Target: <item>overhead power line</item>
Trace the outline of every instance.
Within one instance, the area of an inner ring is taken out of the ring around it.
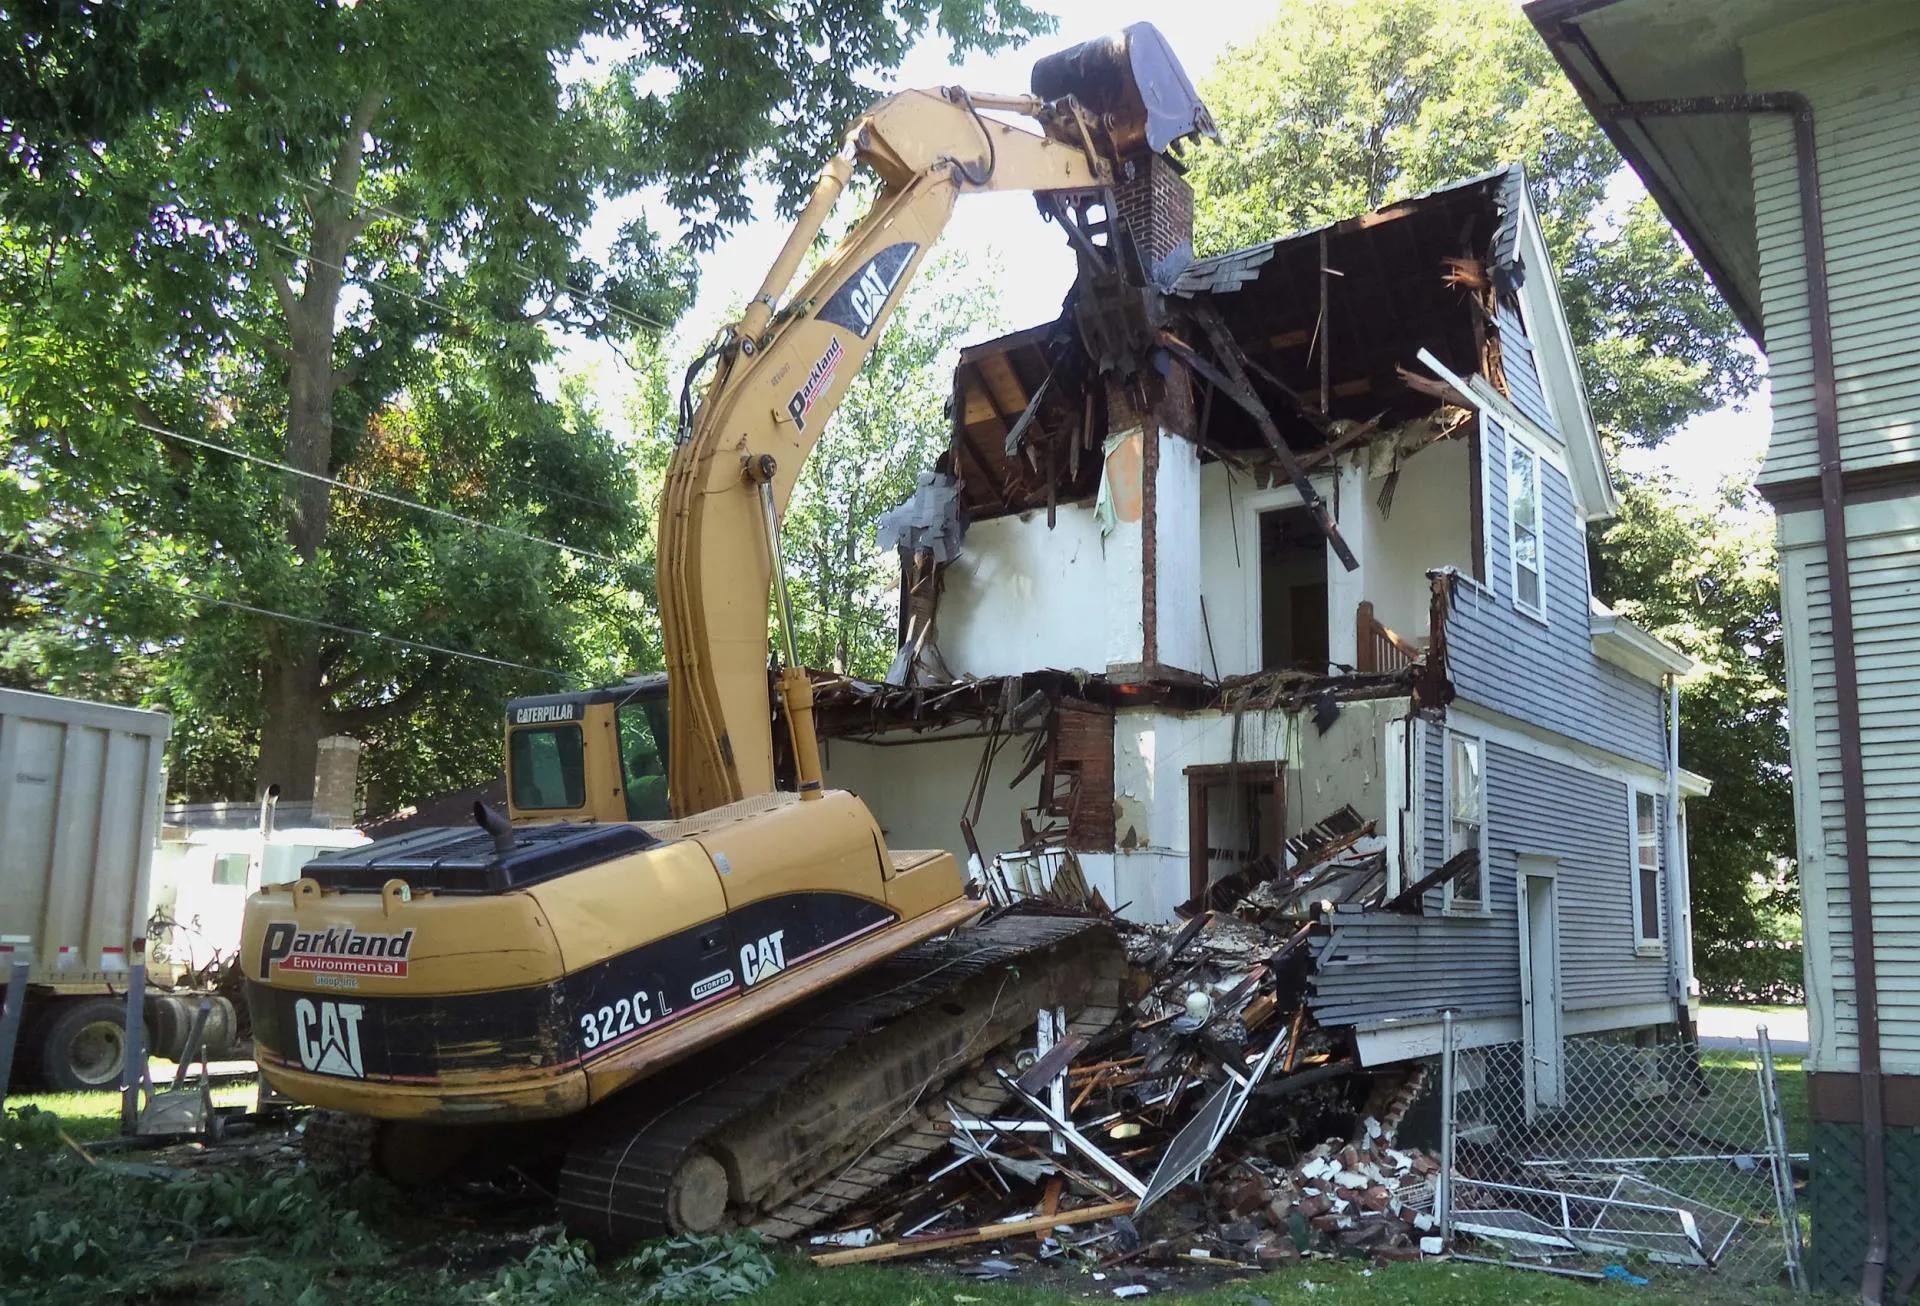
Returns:
[[[600,292],[580,289],[556,278],[556,283],[571,296],[601,306],[612,316],[633,325],[664,332],[671,330],[671,326],[637,310],[616,304]],[[314,193],[329,193],[343,197],[362,207],[401,222],[426,221],[422,216],[405,214],[388,206],[369,200],[329,183],[312,182],[290,176],[286,179],[296,186]],[[538,288],[545,280],[520,260],[514,259],[510,270],[530,286]]]
[[[630,565],[630,561],[553,540],[524,531],[487,522],[455,512],[354,484],[202,438],[189,435],[134,418],[125,418],[128,424],[169,439],[217,452],[289,474],[315,481],[341,490],[460,523],[475,528],[535,543],[561,551],[619,566]]]
[[[522,670],[567,682],[571,678],[563,672],[416,640],[410,640],[374,631],[350,627],[209,595],[179,591],[145,576],[119,577],[46,558],[0,549],[0,556],[51,570],[111,583],[117,579],[130,580],[190,603],[211,605],[347,636],[367,638],[413,651],[431,653],[508,669]]]

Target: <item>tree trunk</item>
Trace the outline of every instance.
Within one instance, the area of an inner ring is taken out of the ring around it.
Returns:
[[[279,784],[283,801],[309,801],[313,796],[318,741],[325,732],[324,703],[317,653],[311,651],[278,655],[265,662],[262,680],[264,719],[260,745],[256,797],[263,796],[270,785]]]
[[[353,110],[330,174],[317,197],[308,202],[312,229],[299,294],[267,250],[261,254],[287,323],[290,353],[285,458],[292,467],[324,477],[332,473],[333,399],[345,377],[334,365],[338,310],[348,251],[366,224],[365,214],[355,215],[353,199],[362,171],[366,134],[384,97],[370,89]],[[312,798],[318,741],[324,732],[330,697],[323,681],[317,631],[280,625],[266,639],[268,654],[262,669],[263,711],[257,794],[276,782],[287,800]],[[321,480],[302,476],[288,488],[291,501],[285,537],[303,563],[313,564],[326,543],[331,487]],[[271,607],[286,608],[285,596],[277,596]]]

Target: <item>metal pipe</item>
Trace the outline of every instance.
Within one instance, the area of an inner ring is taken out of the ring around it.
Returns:
[[[1680,703],[1679,677],[1670,673],[1666,678],[1668,691],[1668,753],[1666,843],[1666,859],[1668,867],[1669,923],[1673,953],[1671,961],[1684,1028],[1690,1026],[1692,975],[1690,895],[1690,870],[1685,866],[1680,837],[1680,795],[1679,791]]]
[[[146,1059],[143,1015],[145,982],[144,941],[134,940],[134,960],[129,970],[125,1024],[124,1058],[122,1080],[121,1129],[124,1136],[134,1136],[138,1127],[140,1089],[143,1083]]]
[[[1442,1013],[1441,1092],[1441,1151],[1440,1166],[1436,1179],[1436,1209],[1443,1246],[1450,1242],[1455,1133],[1456,1095],[1457,1088],[1454,1043],[1454,1014],[1449,1008]]]
[[[1888,1187],[1884,1091],[1861,726],[1836,379],[1814,111],[1809,99],[1800,92],[1777,91],[1596,105],[1596,117],[1634,119],[1722,114],[1786,113],[1793,123],[1814,385],[1814,399],[1835,684],[1857,1029],[1867,1243],[1863,1263],[1862,1298],[1870,1306],[1884,1300],[1889,1257]]]
[[[10,964],[4,1009],[0,1009],[0,1113],[4,1109],[18,1035],[22,1022],[30,966],[26,961],[15,960]]]

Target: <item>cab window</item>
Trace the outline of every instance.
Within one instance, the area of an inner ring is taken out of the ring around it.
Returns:
[[[667,704],[663,695],[622,704],[616,712],[624,781],[627,818],[634,821],[671,820],[667,793],[666,743],[667,737]]]
[[[584,805],[585,797],[582,733],[578,724],[516,730],[510,737],[510,764],[513,806],[523,810],[551,810],[576,809]]]

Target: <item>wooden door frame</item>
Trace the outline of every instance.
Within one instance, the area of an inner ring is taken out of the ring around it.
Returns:
[[[1208,849],[1205,792],[1207,788],[1223,783],[1238,782],[1251,785],[1270,777],[1275,801],[1279,840],[1282,845],[1287,837],[1286,765],[1284,761],[1268,760],[1238,763],[1198,764],[1186,767],[1189,838],[1189,902],[1202,903],[1207,889]]]

